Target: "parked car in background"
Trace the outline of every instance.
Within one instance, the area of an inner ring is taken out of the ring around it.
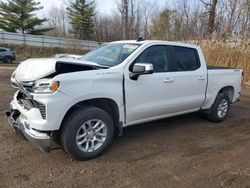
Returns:
[[[12,63],[16,58],[15,52],[8,48],[0,47],[0,61],[2,61],[6,63]]]

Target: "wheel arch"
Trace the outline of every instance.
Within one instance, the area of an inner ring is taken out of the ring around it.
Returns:
[[[94,106],[101,109],[105,111],[110,115],[113,120],[115,127],[115,128],[119,135],[122,130],[122,126],[120,122],[119,123],[120,117],[119,109],[117,103],[113,100],[109,98],[94,98],[92,99],[84,100],[77,103],[70,107],[67,112],[66,112],[62,121],[60,127],[59,131],[61,131],[62,125],[63,122],[72,114],[75,109],[80,108],[84,106]]]
[[[232,102],[234,97],[234,87],[232,86],[226,86],[222,88],[221,88],[218,93],[217,96],[219,93],[223,93],[227,94],[230,100],[230,102]]]
[[[231,103],[232,103],[235,93],[234,95],[235,90],[233,86],[231,85],[224,85],[226,86],[219,87],[218,90],[210,91],[209,97],[207,98],[206,99],[205,103],[202,105],[201,110],[206,111],[208,111],[211,107],[215,101],[219,93],[224,93],[228,95]]]

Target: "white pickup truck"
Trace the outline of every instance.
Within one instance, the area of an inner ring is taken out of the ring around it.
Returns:
[[[119,41],[106,44],[88,53],[78,60],[58,58],[28,59],[20,64],[11,77],[12,86],[18,88],[10,105],[10,111],[6,112],[10,126],[20,132],[32,143],[43,151],[50,152],[52,140],[59,142],[64,150],[78,160],[83,160],[95,157],[104,152],[111,143],[115,132],[121,135],[124,127],[178,115],[199,111],[205,113],[207,118],[215,122],[222,122],[228,116],[230,104],[236,102],[240,96],[243,70],[233,68],[207,67],[202,51],[199,46],[175,42],[136,40],[138,41]]]

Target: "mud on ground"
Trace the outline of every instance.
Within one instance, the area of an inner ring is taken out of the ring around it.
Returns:
[[[222,123],[218,124],[212,123],[195,114],[187,115],[163,120],[126,128],[122,137],[116,137],[109,151],[100,157],[92,160],[82,162],[73,160],[72,158],[60,149],[55,150],[50,154],[43,153],[34,147],[20,136],[16,135],[8,126],[4,113],[6,109],[14,91],[9,87],[9,78],[13,69],[0,66],[0,103],[0,187],[112,187],[210,187],[250,187],[250,89],[246,88],[241,98],[241,102],[233,105],[228,119]]]

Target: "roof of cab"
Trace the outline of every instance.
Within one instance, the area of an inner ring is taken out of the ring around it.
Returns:
[[[153,44],[157,45],[158,43],[158,45],[162,44],[176,46],[188,47],[192,48],[196,48],[199,46],[187,43],[179,42],[170,41],[156,40],[143,40],[139,41],[133,40],[122,40],[120,41],[115,41],[111,43],[127,43],[142,44],[140,45],[145,44],[150,44],[155,45]]]

